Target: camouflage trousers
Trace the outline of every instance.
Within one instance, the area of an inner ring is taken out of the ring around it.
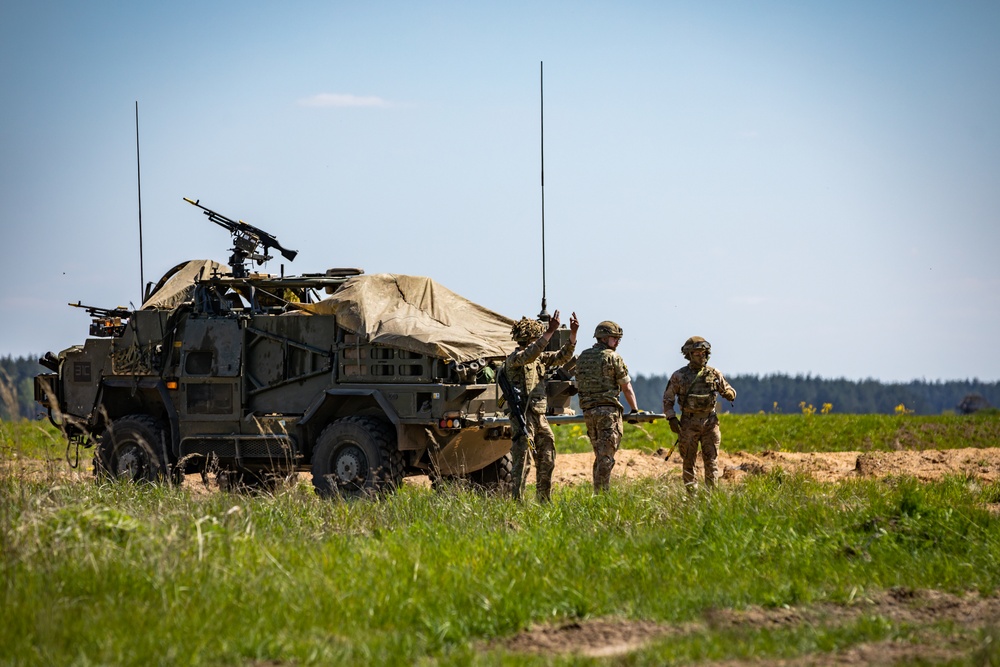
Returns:
[[[680,422],[680,432],[678,438],[678,449],[683,461],[683,482],[689,491],[697,490],[697,481],[695,475],[695,466],[700,442],[706,487],[714,487],[717,475],[717,461],[721,438],[718,416],[714,412],[706,416],[682,415]]]
[[[515,499],[521,499],[530,469],[530,461],[527,456],[529,447],[528,438],[530,437],[534,444],[533,456],[536,466],[536,496],[540,502],[547,502],[550,497],[552,475],[556,455],[553,432],[544,415],[528,409],[525,416],[528,433],[523,433],[517,424],[512,423],[512,494]]]
[[[588,435],[595,454],[595,459],[593,467],[593,480],[595,493],[609,490],[611,473],[615,464],[614,457],[619,447],[623,433],[622,411],[616,406],[600,406],[587,410],[583,413]]]

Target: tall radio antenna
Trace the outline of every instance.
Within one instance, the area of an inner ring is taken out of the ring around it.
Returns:
[[[545,232],[545,209],[544,186],[544,89],[543,62],[540,62],[540,142],[541,164],[541,225],[542,259],[542,289],[541,310],[538,316],[539,321],[547,322],[550,318],[546,306],[546,282],[545,277],[546,273]]]
[[[144,299],[144,287],[145,283],[144,279],[143,260],[142,231],[141,200],[141,175],[140,162],[139,139],[138,103],[136,100],[135,105],[136,148],[137,170],[138,213],[139,241],[140,277],[140,304]]]

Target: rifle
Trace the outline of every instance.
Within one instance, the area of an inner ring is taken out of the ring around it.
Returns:
[[[497,382],[501,390],[504,399],[510,407],[511,417],[519,427],[527,439],[530,451],[534,451],[534,444],[528,434],[525,413],[524,397],[522,395],[520,387],[516,387],[511,381],[506,371],[506,365],[502,364],[497,373]]]
[[[232,234],[234,242],[233,253],[229,260],[229,264],[234,276],[239,278],[246,277],[247,273],[243,262],[250,258],[260,264],[273,258],[267,253],[270,248],[276,248],[288,261],[293,261],[297,255],[298,251],[284,248],[274,236],[241,220],[235,221],[201,205],[199,200],[192,200],[185,197],[184,200],[202,210],[209,220],[226,229]],[[259,247],[263,252],[258,252]]]

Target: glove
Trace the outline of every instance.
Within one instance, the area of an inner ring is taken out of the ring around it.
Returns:
[[[679,434],[681,429],[679,421],[676,417],[672,417],[668,419],[670,430],[676,434]]]
[[[640,415],[644,414],[644,410],[631,410],[626,417],[626,421],[631,424],[637,424],[639,421],[637,417]]]

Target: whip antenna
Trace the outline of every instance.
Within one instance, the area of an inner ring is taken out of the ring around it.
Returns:
[[[144,301],[144,287],[145,283],[144,279],[143,262],[142,229],[141,202],[141,174],[140,163],[139,140],[138,103],[136,100],[135,105],[136,148],[137,170],[138,213],[139,241],[140,277],[140,303]]]
[[[544,186],[544,94],[543,71],[543,62],[540,62],[540,140],[541,166],[541,236],[542,258],[542,289],[541,310],[538,316],[539,320],[546,322],[550,319],[546,306],[546,284],[545,277],[546,273],[545,232],[545,209]]]

